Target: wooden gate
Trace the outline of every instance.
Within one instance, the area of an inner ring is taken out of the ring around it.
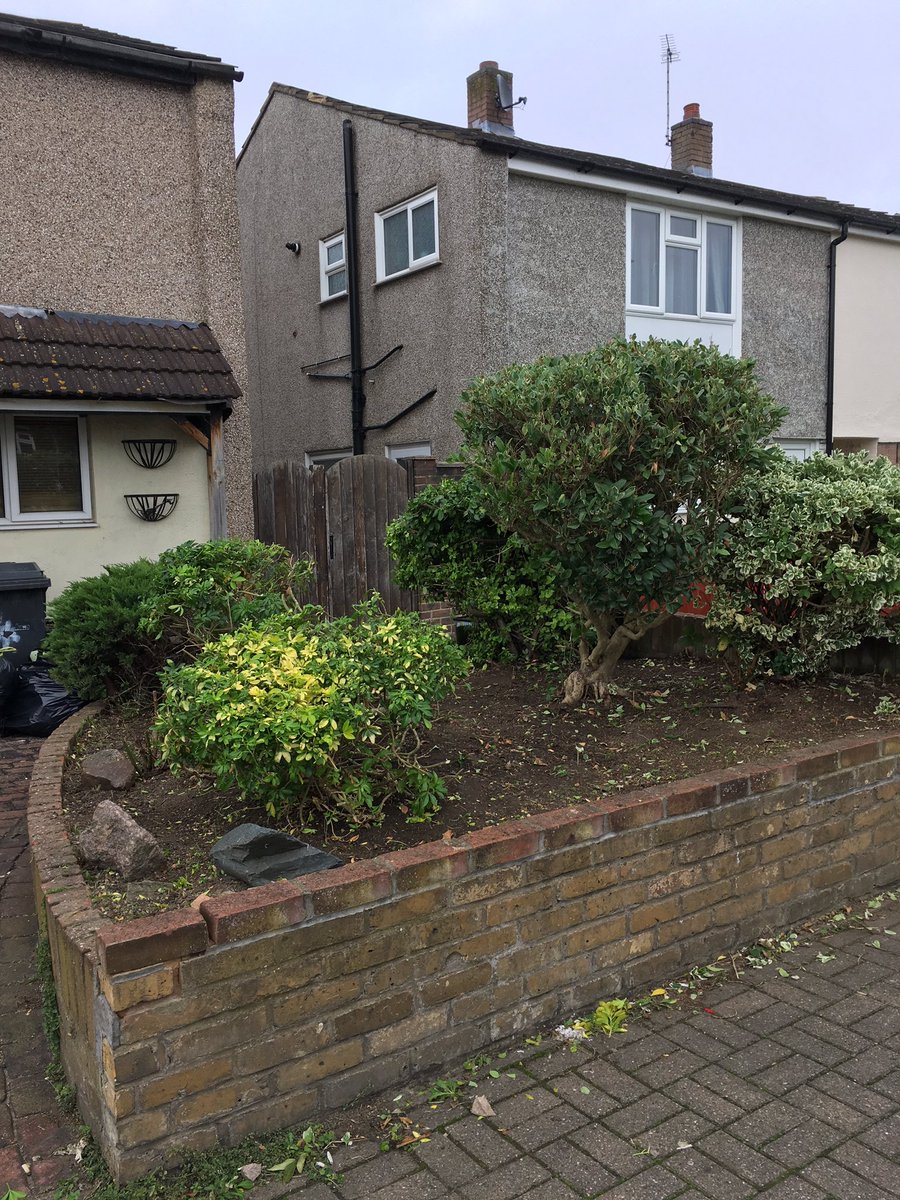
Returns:
[[[308,599],[323,606],[333,616],[343,616],[374,590],[379,592],[387,610],[417,608],[416,594],[399,589],[394,583],[385,538],[386,526],[406,509],[409,488],[407,471],[395,461],[368,455],[345,458],[328,469],[286,462],[258,472],[254,479],[254,502],[257,537],[264,542],[282,544],[297,557],[310,557],[316,566],[316,583]]]

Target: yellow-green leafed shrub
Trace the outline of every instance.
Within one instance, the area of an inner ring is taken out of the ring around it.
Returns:
[[[412,819],[425,819],[436,810],[445,790],[439,778],[417,761],[418,729],[430,727],[434,706],[468,670],[462,653],[439,628],[423,624],[416,613],[382,614],[373,600],[357,607],[353,616],[328,622],[317,609],[275,618],[256,628],[244,627],[207,645],[192,665],[169,666],[162,675],[166,696],[158,717],[162,756],[174,769],[192,765],[210,771],[221,789],[237,786],[248,799],[262,803],[274,819],[319,810],[327,821],[343,819],[355,825],[379,820],[385,803],[393,798],[407,802]]]

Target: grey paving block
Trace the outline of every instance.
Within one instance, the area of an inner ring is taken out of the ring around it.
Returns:
[[[803,1122],[805,1115],[780,1100],[773,1100],[755,1111],[740,1118],[729,1126],[726,1131],[740,1140],[757,1149]]]
[[[878,1091],[863,1086],[836,1072],[829,1072],[817,1076],[812,1086],[860,1112],[874,1119],[886,1117],[891,1114],[895,1107],[890,1098]]]
[[[821,1120],[826,1123],[849,1134],[855,1133],[866,1128],[871,1122],[871,1117],[821,1091],[807,1085],[803,1085],[783,1097],[784,1102],[801,1111],[810,1117]]]
[[[402,1178],[419,1170],[419,1164],[409,1155],[389,1151],[369,1160],[345,1173],[339,1188],[340,1195],[346,1200],[355,1200],[359,1197],[368,1196],[384,1187],[398,1184]]]
[[[686,1108],[704,1117],[713,1124],[718,1125],[727,1124],[743,1115],[743,1109],[693,1079],[682,1079],[666,1087],[666,1093]]]
[[[851,1140],[832,1150],[830,1158],[868,1180],[896,1197],[900,1197],[900,1166],[881,1153],[855,1140]],[[895,1142],[892,1149],[894,1154],[900,1153],[900,1142]]]
[[[694,1080],[745,1110],[752,1110],[769,1102],[770,1097],[752,1083],[737,1077],[716,1064],[695,1073]]]
[[[726,1132],[717,1131],[699,1139],[698,1148],[721,1164],[727,1167],[746,1181],[762,1188],[776,1181],[786,1173],[783,1166],[762,1154],[758,1153]]]
[[[470,1117],[449,1127],[448,1135],[467,1152],[486,1167],[492,1169],[504,1164],[521,1155],[520,1150],[483,1121]]]
[[[535,1160],[528,1158],[520,1158],[515,1161],[498,1168],[482,1179],[466,1184],[458,1189],[460,1195],[470,1200],[511,1200],[524,1195],[537,1184],[544,1182],[549,1178],[549,1172]]]
[[[779,1001],[775,1001],[765,1008],[742,1020],[741,1027],[763,1037],[767,1037],[776,1031],[792,1024],[806,1015],[807,1009]]]
[[[791,1054],[790,1057],[757,1074],[753,1082],[765,1090],[777,1095],[783,1095],[794,1088],[812,1080],[826,1069],[822,1064],[800,1054]]]
[[[893,1050],[879,1046],[874,1046],[869,1049],[850,1058],[837,1068],[840,1072],[856,1082],[865,1085],[881,1079],[898,1069],[898,1056]]]
[[[548,1080],[548,1087],[563,1101],[573,1106],[590,1118],[597,1119],[620,1107],[618,1101],[604,1092],[585,1077],[576,1073],[556,1077]]]
[[[657,1059],[638,1069],[633,1073],[650,1088],[659,1089],[676,1080],[689,1075],[704,1065],[705,1060],[690,1051],[673,1049]]]
[[[780,1137],[766,1144],[764,1153],[789,1168],[796,1169],[806,1165],[826,1153],[846,1138],[846,1133],[815,1119],[803,1122]]]
[[[666,1165],[681,1178],[699,1188],[713,1200],[749,1200],[757,1194],[756,1188],[695,1148],[675,1154],[668,1160]]]
[[[668,1200],[683,1193],[683,1183],[663,1167],[655,1166],[602,1194],[603,1200]]]
[[[569,1135],[571,1141],[616,1176],[626,1178],[638,1173],[646,1168],[645,1158],[640,1148],[628,1140],[620,1137],[601,1126],[587,1125]]]
[[[882,1121],[876,1123],[857,1135],[856,1140],[883,1154],[893,1157],[900,1155],[900,1111]]]
[[[606,1126],[621,1137],[630,1138],[654,1127],[680,1111],[680,1106],[674,1101],[661,1093],[652,1093],[648,1097],[609,1115],[603,1119]]]
[[[852,1051],[815,1037],[799,1028],[795,1023],[774,1033],[771,1038],[779,1043],[818,1062],[824,1067],[835,1067],[851,1056]]]
[[[579,1073],[590,1083],[622,1105],[628,1104],[647,1095],[649,1089],[639,1081],[601,1058],[582,1067]]]
[[[447,1133],[434,1136],[426,1143],[413,1146],[409,1151],[410,1156],[429,1168],[447,1187],[455,1187],[473,1180],[485,1174],[487,1169],[453,1141]]]
[[[887,1192],[843,1167],[830,1159],[820,1159],[803,1169],[802,1178],[824,1189],[828,1195],[837,1197],[841,1200],[897,1200],[897,1192]]]
[[[578,1129],[590,1120],[583,1112],[568,1104],[561,1105],[511,1128],[508,1132],[510,1138],[525,1151],[530,1153],[551,1142],[557,1138]]]
[[[580,1196],[593,1196],[601,1193],[614,1184],[618,1176],[605,1169],[592,1157],[567,1140],[557,1140],[545,1146],[537,1152],[536,1157],[554,1175],[560,1178],[577,1191]]]

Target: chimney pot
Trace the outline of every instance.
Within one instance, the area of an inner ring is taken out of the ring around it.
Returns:
[[[512,72],[500,70],[497,62],[493,60],[485,60],[480,63],[478,70],[467,78],[467,122],[469,127],[508,136],[514,134],[512,109],[502,110],[498,104],[498,75],[505,78],[512,94]]]
[[[671,127],[671,165],[673,170],[708,177],[712,175],[713,127],[711,122],[700,117],[700,104],[695,102],[684,105],[684,119]]]

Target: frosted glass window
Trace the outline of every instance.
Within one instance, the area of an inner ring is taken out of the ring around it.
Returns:
[[[439,251],[438,195],[435,189],[375,215],[377,281],[383,281],[389,278],[438,261]]]
[[[659,246],[660,214],[634,208],[631,215],[631,304],[655,307],[659,306]]]
[[[689,315],[696,315],[698,311],[697,294],[698,270],[698,250],[690,248],[668,245],[666,249],[666,312]]]
[[[345,294],[347,290],[347,279],[345,241],[343,232],[319,243],[320,269],[320,299],[324,301]]]
[[[732,290],[733,230],[730,225],[709,221],[706,225],[706,311],[714,313],[729,314],[732,310]]]
[[[390,275],[407,270],[410,262],[409,255],[408,222],[407,211],[403,210],[385,219],[383,224],[385,274]]]
[[[419,260],[433,254],[435,250],[435,208],[434,201],[433,200],[412,209],[412,222],[413,260]]]

